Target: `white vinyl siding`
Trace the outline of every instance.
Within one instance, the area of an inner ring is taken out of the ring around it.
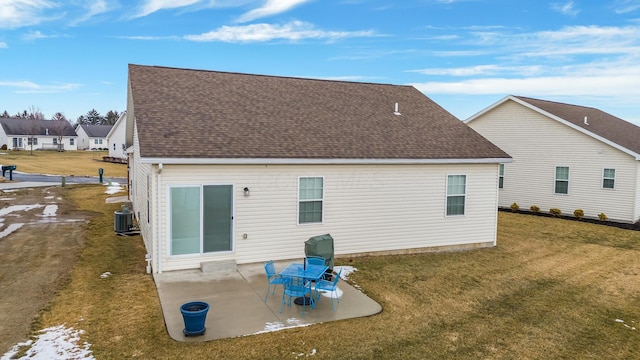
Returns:
[[[163,247],[163,271],[198,268],[201,262],[234,259],[238,264],[265,261],[269,259],[278,260],[300,258],[304,256],[304,242],[312,236],[330,233],[334,238],[336,256],[352,254],[477,244],[495,244],[497,213],[497,164],[429,165],[257,165],[164,165],[161,176],[160,199],[167,199],[169,187],[176,185],[183,186],[213,183],[228,183],[234,185],[234,247],[232,252],[210,253],[194,256],[169,257],[168,222],[167,206],[161,206],[160,242]],[[298,215],[297,197],[300,178],[310,174],[323,174],[323,223],[314,223],[298,226],[294,220]],[[446,198],[446,179],[449,174],[459,174],[461,169],[466,175],[465,216],[445,216]],[[244,197],[243,187],[251,188],[250,196]],[[157,222],[157,217],[152,217],[152,224]]]
[[[532,205],[538,205],[542,211],[547,211],[551,208],[559,208],[564,213],[572,214],[575,209],[584,209],[585,216],[596,218],[599,213],[603,212],[612,220],[631,222],[638,218],[640,211],[640,201],[638,172],[640,168],[639,163],[635,158],[607,144],[513,101],[509,100],[468,123],[471,127],[511,156],[514,161],[505,165],[508,184],[500,191],[499,200],[500,207],[508,208],[514,201],[526,210]],[[555,166],[566,166],[570,168],[569,196],[559,196],[554,193]],[[602,188],[604,168],[616,169],[615,191]]]
[[[563,166],[557,166],[555,169],[555,194],[568,194],[569,184],[569,167]]]
[[[602,185],[603,189],[615,189],[615,169],[608,168],[604,168],[606,169],[603,169],[603,180]]]

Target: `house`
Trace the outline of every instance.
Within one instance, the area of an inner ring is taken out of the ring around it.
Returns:
[[[109,146],[109,156],[105,158],[106,161],[127,163],[128,158],[126,144],[126,112],[123,112],[106,136],[106,141]]]
[[[106,150],[108,147],[107,136],[113,125],[98,125],[78,124],[75,130],[78,136],[78,150]]]
[[[19,118],[0,118],[0,145],[6,145],[8,149],[15,150],[77,150],[77,136],[73,128],[68,121],[58,120],[25,119]]]
[[[499,206],[508,207],[515,202],[524,210],[534,205],[547,212],[552,208],[560,209],[562,213],[570,215],[577,209],[583,210],[586,217],[597,218],[599,214],[604,214],[611,220],[623,222],[637,222],[640,218],[640,127],[595,108],[573,105],[518,96],[508,96],[466,120],[467,124],[513,157],[513,163],[501,165],[501,187],[499,191]]]
[[[335,257],[488,247],[496,245],[498,165],[509,160],[509,156],[413,87],[393,85],[319,80],[149,66],[129,65],[127,113],[127,147],[132,146],[130,156],[130,196],[134,213],[154,272],[200,268],[214,262],[248,263],[304,257],[304,242],[312,236],[330,233],[334,239]]]

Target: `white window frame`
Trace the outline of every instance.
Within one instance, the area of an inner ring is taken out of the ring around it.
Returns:
[[[445,209],[444,209],[446,217],[456,217],[465,216],[467,208],[466,204],[467,196],[467,183],[468,176],[465,174],[449,174],[446,176],[445,197]],[[462,194],[449,194],[449,179],[454,176],[464,176],[464,190]],[[450,197],[458,197],[462,195],[464,200],[463,203],[463,212],[460,214],[448,214],[449,205],[448,201]]]
[[[571,173],[570,168],[569,166],[559,165],[561,166],[556,166],[554,169],[554,194],[561,195],[568,195],[569,193],[569,185]],[[559,181],[563,181],[567,183],[567,191],[566,193],[562,193],[557,191],[557,184]],[[567,179],[559,179],[557,178],[558,168],[566,168],[567,170]]]
[[[204,252],[203,249],[204,219],[203,215],[204,209],[203,192],[205,186],[227,185],[231,186],[231,193],[235,195],[235,185],[230,183],[206,183],[202,184],[173,184],[167,185],[166,197],[167,211],[166,215],[167,233],[166,239],[168,252],[168,257],[173,258],[190,257],[199,256],[224,255],[234,253],[235,249],[235,199],[233,195],[232,196],[231,210],[232,220],[230,237],[231,243],[230,250],[211,252]],[[200,220],[199,237],[199,253],[173,254],[172,234],[171,209],[171,188],[188,188],[199,188],[200,199],[199,214]]]
[[[603,168],[602,177],[602,181],[601,183],[602,189],[609,190],[614,190],[616,181],[615,182],[616,174],[616,169],[614,168]],[[610,180],[613,182],[613,186],[611,187],[605,187],[605,182],[606,180]],[[607,177],[605,174],[607,170],[613,170],[613,177]]]
[[[326,184],[324,176],[299,176],[297,182],[297,204],[296,219],[297,225],[311,225],[324,224],[325,214],[324,216],[325,210],[325,192]],[[318,178],[322,179],[322,197],[318,199],[310,199],[300,200],[300,191],[301,190],[300,183],[301,179],[307,179],[310,178]],[[320,201],[322,205],[321,218],[321,222],[300,222],[300,202],[314,202],[316,201]]]

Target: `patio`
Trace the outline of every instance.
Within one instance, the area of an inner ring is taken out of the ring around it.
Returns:
[[[301,315],[302,307],[297,305],[284,306],[282,314],[279,313],[282,295],[282,286],[278,286],[274,295],[270,294],[267,303],[263,302],[267,287],[267,283],[263,263],[237,265],[237,269],[221,270],[209,273],[198,270],[167,272],[154,275],[168,333],[174,340],[186,342],[196,342],[250,335],[265,332],[338,320],[368,316],[379,313],[383,309],[380,305],[346,282],[341,279],[337,285],[343,294],[335,312],[333,311],[330,297],[321,296],[315,309],[306,309],[304,318]],[[200,336],[187,337],[183,334],[184,324],[179,308],[183,304],[192,301],[203,301],[211,305],[206,320],[206,333]],[[279,261],[275,263],[278,272],[292,262],[303,262],[298,260]]]

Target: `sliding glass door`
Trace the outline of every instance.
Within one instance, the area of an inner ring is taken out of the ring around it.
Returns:
[[[207,185],[199,186],[170,187],[170,231],[171,255],[198,254],[232,250],[233,205],[232,197],[233,193],[233,185]]]

